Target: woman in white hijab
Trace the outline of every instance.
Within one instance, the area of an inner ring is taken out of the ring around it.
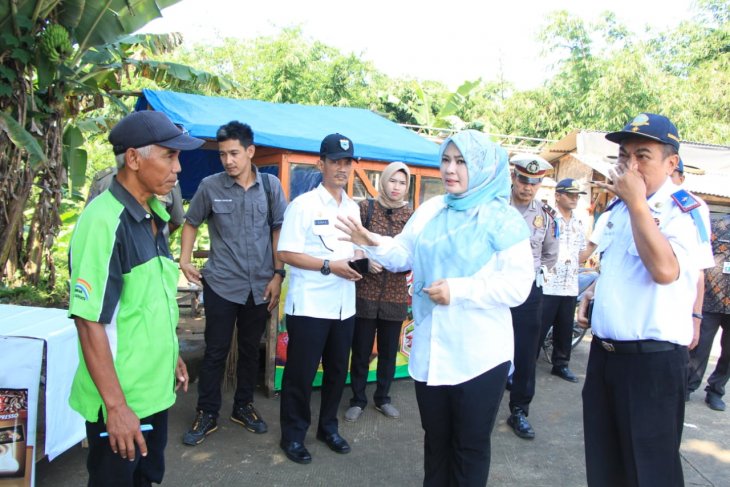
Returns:
[[[509,205],[510,184],[507,153],[480,132],[469,130],[450,137],[441,146],[441,175],[447,195],[431,198],[418,208],[400,235],[390,238],[371,233],[353,220],[341,220],[338,226],[352,242],[363,247],[390,271],[413,268],[414,278],[413,310],[416,324],[409,363],[409,372],[415,381],[416,395],[424,431],[424,486],[485,486],[488,478],[491,447],[490,438],[513,356],[513,332],[509,308],[521,304],[529,294],[534,276],[527,227],[521,215]]]

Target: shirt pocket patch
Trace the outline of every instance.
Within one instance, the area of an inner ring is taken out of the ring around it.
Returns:
[[[212,204],[213,220],[221,236],[226,237],[230,237],[234,235],[234,228],[233,213],[234,215],[235,204],[233,200],[214,200]]]
[[[255,234],[257,239],[269,235],[268,214],[268,209],[266,203],[260,203],[255,205],[253,219],[254,217],[253,226],[255,230]]]

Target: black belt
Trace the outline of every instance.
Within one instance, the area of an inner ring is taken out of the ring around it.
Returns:
[[[605,350],[610,353],[623,354],[637,354],[663,352],[668,351],[675,350],[683,346],[666,341],[649,340],[619,341],[607,339],[601,339],[594,335],[593,340]]]

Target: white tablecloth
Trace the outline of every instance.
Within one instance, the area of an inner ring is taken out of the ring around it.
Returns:
[[[73,320],[67,318],[67,311],[60,309],[27,307],[8,305],[0,305],[0,336],[31,337],[44,340],[46,344],[45,425],[45,452],[51,460],[72,446],[78,443],[86,436],[84,419],[69,407],[68,400],[73,379],[78,363],[77,338],[76,328]]]

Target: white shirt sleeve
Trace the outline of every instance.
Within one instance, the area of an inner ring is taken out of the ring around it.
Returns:
[[[531,246],[529,239],[525,239],[502,251],[497,252],[490,261],[472,276],[447,279],[452,303],[468,305],[480,308],[489,308],[497,306],[507,306],[512,307],[522,304],[527,298],[530,292],[535,275],[533,267]]]
[[[595,221],[593,230],[589,239],[589,241],[597,245],[598,245],[608,222],[610,214],[610,210],[602,213],[596,221]]]
[[[297,198],[286,207],[279,237],[277,250],[299,253],[303,253],[305,249],[306,236],[309,229],[307,223],[310,219],[306,215],[301,202]]]

